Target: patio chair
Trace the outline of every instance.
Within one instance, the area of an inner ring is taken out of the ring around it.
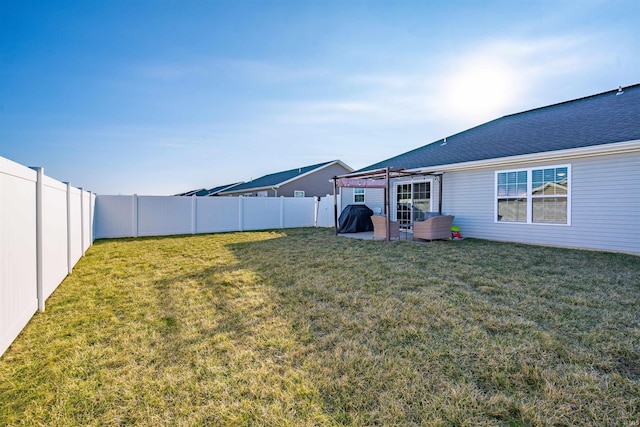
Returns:
[[[385,216],[379,215],[372,215],[371,218],[374,228],[374,239],[379,238],[386,239],[386,229],[387,221]],[[395,221],[389,221],[390,231],[390,238],[400,238],[399,223]]]
[[[424,221],[416,221],[413,225],[413,238],[428,240],[451,239],[451,226],[454,219],[454,215],[440,215],[438,216],[433,216]]]

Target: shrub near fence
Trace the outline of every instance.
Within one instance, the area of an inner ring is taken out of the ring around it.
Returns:
[[[300,198],[232,197],[130,196],[98,195],[96,203],[96,215],[95,238],[108,238],[189,234],[321,226],[333,226],[333,201],[332,197],[317,198]]]
[[[43,311],[46,299],[51,295],[92,243],[92,229],[95,195],[45,176],[42,168],[31,169],[0,157],[0,356],[7,349],[37,310]]]

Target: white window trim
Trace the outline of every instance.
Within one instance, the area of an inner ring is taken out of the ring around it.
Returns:
[[[303,190],[294,190],[294,197],[300,198],[304,198],[305,196],[305,191]]]
[[[550,165],[494,171],[494,223],[499,224],[533,225],[536,226],[557,226],[564,227],[571,226],[572,184],[572,170],[570,164],[562,164],[558,165]],[[568,177],[567,182],[567,223],[533,222],[533,205],[532,170],[551,169],[553,168],[567,168]],[[526,222],[510,221],[498,221],[498,174],[502,173],[517,172],[523,171],[527,171],[527,209]]]
[[[353,203],[356,204],[365,204],[366,202],[366,188],[356,187],[354,187],[353,190],[352,195],[353,193]],[[356,190],[362,190],[363,201],[356,201]]]

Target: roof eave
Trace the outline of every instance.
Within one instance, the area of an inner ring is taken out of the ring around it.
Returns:
[[[512,165],[542,161],[549,161],[573,158],[591,157],[595,156],[636,152],[640,152],[640,139],[615,143],[601,144],[593,146],[551,151],[521,155],[451,164],[437,165],[421,168],[407,169],[408,172],[447,172],[486,168],[505,165]]]
[[[261,187],[255,187],[238,190],[232,190],[224,191],[217,193],[220,195],[226,195],[239,194],[251,192],[269,190],[276,189],[279,187],[271,186],[265,186]]]
[[[327,163],[323,165],[302,174],[296,176],[287,180],[268,186],[257,187],[247,188],[242,190],[232,191],[234,190],[221,192],[219,194],[223,195],[230,194],[237,194],[249,192],[269,190],[277,190],[282,186],[290,183],[335,164],[341,165],[342,167],[351,172],[353,172],[353,168],[350,167],[340,160],[334,160]]]
[[[564,160],[572,158],[580,158],[607,155],[640,152],[640,139],[613,143],[601,144],[593,146],[551,151],[513,156],[457,163],[436,165],[407,169],[401,169],[402,173],[413,174],[417,173],[428,174],[437,174],[445,172],[451,172],[495,167],[500,166],[514,165],[544,161]],[[360,177],[375,176],[385,172],[385,168],[381,168],[373,170],[360,172],[355,174],[347,174],[337,177]]]
[[[337,164],[341,166],[350,172],[354,172],[354,169],[350,167],[340,160],[335,160],[321,166],[305,173],[296,176],[280,183],[279,183],[277,188],[290,183],[301,178],[331,166]]]

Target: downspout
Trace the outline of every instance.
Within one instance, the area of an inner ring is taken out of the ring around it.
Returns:
[[[443,188],[443,175],[445,173],[438,175],[439,189],[439,197],[438,214],[442,216],[442,212]]]

